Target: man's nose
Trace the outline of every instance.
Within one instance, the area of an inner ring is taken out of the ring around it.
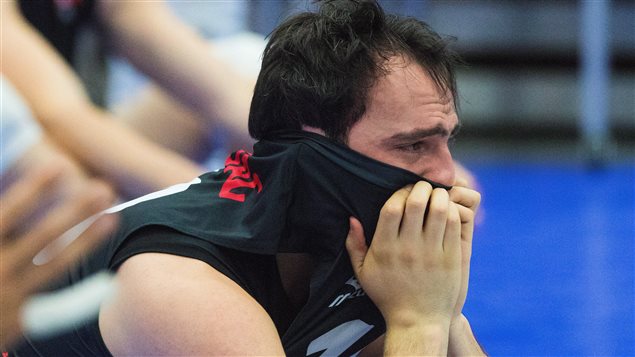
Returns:
[[[432,168],[425,177],[438,183],[448,186],[453,186],[455,179],[455,171],[454,162],[452,156],[448,150],[439,155],[433,164]]]

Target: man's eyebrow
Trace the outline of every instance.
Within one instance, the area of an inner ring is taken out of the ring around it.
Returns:
[[[385,144],[395,144],[407,142],[414,142],[419,141],[427,137],[439,135],[443,136],[447,136],[454,135],[459,130],[460,124],[457,124],[450,134],[441,124],[431,128],[421,129],[415,129],[411,131],[397,133],[381,141]]]

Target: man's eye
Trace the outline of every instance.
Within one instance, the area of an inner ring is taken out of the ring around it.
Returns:
[[[420,141],[421,142],[416,142],[411,144],[400,146],[397,148],[402,151],[409,152],[417,153],[422,151],[426,148],[425,147],[424,143]]]

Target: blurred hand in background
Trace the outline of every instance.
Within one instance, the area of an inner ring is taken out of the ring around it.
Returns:
[[[40,266],[34,264],[34,257],[72,227],[109,206],[114,198],[113,191],[106,185],[96,180],[87,180],[82,186],[63,197],[59,197],[57,190],[52,189],[63,173],[63,166],[51,165],[33,170],[14,183],[3,193],[0,208],[0,294],[0,348],[4,350],[18,341],[23,329],[24,306],[30,297],[64,272],[84,254],[94,248],[116,227],[117,215],[104,215],[100,217],[60,252],[47,257],[45,262]]]

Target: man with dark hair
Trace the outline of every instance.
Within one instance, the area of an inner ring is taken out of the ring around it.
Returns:
[[[253,98],[249,125],[251,134],[258,140],[253,155],[240,150],[227,158],[225,169],[205,174],[187,184],[178,185],[111,209],[121,211],[121,229],[114,239],[70,275],[70,280],[104,266],[117,271],[120,288],[118,296],[101,310],[99,321],[51,341],[31,341],[21,350],[29,353],[143,355],[373,355],[377,353],[411,355],[483,355],[462,312],[467,292],[474,217],[481,195],[456,181],[448,141],[459,125],[455,105],[456,87],[452,67],[457,59],[440,37],[418,20],[385,15],[375,1],[339,1],[324,1],[317,13],[301,13],[285,21],[271,35]]]
[[[249,126],[250,134],[258,140],[275,130],[286,129],[301,130],[304,125],[322,129],[327,136],[339,142],[346,143],[348,131],[363,115],[367,108],[370,90],[377,80],[390,72],[388,61],[396,57],[407,59],[422,67],[432,79],[444,97],[453,104],[457,92],[453,67],[458,61],[456,54],[447,48],[447,43],[422,22],[415,19],[383,14],[373,2],[345,1],[325,1],[318,13],[304,13],[288,20],[273,31],[264,53],[262,65],[251,106]]]

